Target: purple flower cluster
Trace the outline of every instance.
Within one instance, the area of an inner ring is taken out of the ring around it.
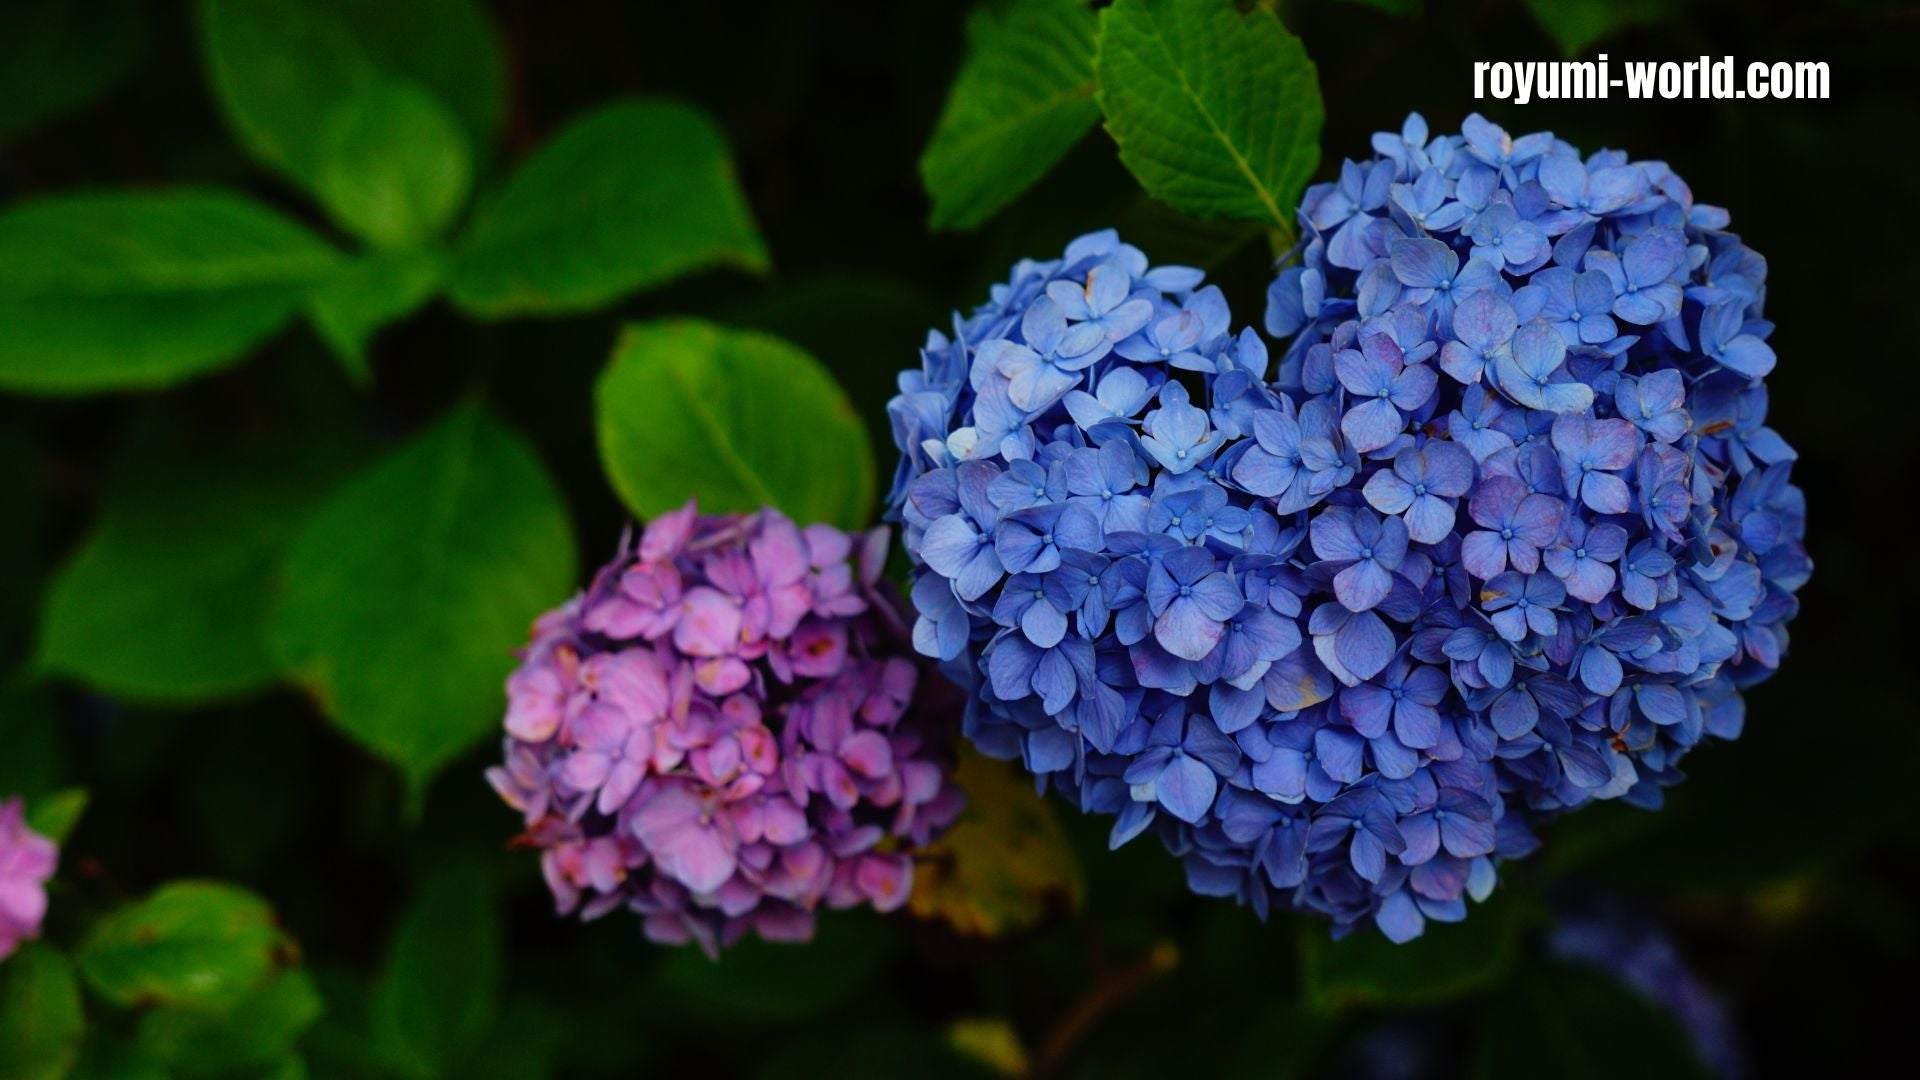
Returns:
[[[22,941],[38,938],[47,907],[46,883],[57,870],[59,852],[56,843],[35,832],[26,824],[22,800],[14,798],[0,802],[0,961],[11,955]]]
[[[902,458],[891,500],[914,565],[915,644],[971,693],[964,728],[987,754],[1015,758],[1091,811],[1114,815],[1113,844],[1152,828],[1182,860],[1195,891],[1324,912],[1342,933],[1369,918],[1395,941],[1421,934],[1427,919],[1456,920],[1495,884],[1495,861],[1532,851],[1534,822],[1599,798],[1655,805],[1682,755],[1704,736],[1737,736],[1744,688],[1776,668],[1809,562],[1802,546],[1804,500],[1788,479],[1793,453],[1766,424],[1765,264],[1664,165],[1605,151],[1586,158],[1547,134],[1516,139],[1475,115],[1460,136],[1429,138],[1418,116],[1303,200],[1299,260],[1271,286],[1266,330],[1295,338],[1274,372],[1255,332],[1232,333],[1226,301],[1195,269],[1157,266],[1108,231],[1076,239],[1057,261],[1019,263],[987,303],[930,338],[889,409]]]
[[[587,591],[539,619],[521,664],[507,682],[505,762],[487,775],[504,800],[522,813],[560,912],[593,919],[623,905],[642,915],[646,936],[663,944],[696,941],[710,953],[752,931],[772,940],[807,940],[819,905],[893,910],[906,902],[912,883],[912,851],[952,824],[965,800],[926,740],[913,703],[921,669],[905,645],[906,626],[877,587],[889,542],[887,529],[856,537],[819,524],[802,529],[772,509],[745,516],[700,518],[692,505],[658,517],[599,574]]]

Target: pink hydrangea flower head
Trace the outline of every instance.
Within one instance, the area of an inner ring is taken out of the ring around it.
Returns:
[[[0,802],[0,961],[11,955],[23,941],[38,938],[47,907],[46,883],[57,869],[59,852],[54,842],[35,832],[26,824],[23,801],[13,798]]]
[[[696,943],[711,953],[751,932],[778,941],[807,940],[820,905],[896,910],[912,891],[913,853],[951,825],[965,802],[951,778],[951,756],[919,706],[923,671],[894,598],[880,583],[888,541],[885,531],[852,536],[826,525],[799,527],[776,511],[703,518],[692,504],[654,519],[599,572],[587,590],[540,619],[507,687],[504,761],[487,778],[527,825],[520,842],[537,849],[559,912],[591,919],[627,907],[657,943]]]

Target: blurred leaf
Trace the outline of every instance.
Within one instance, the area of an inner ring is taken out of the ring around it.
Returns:
[[[997,936],[1032,926],[1053,910],[1078,908],[1082,893],[1081,870],[1051,804],[1034,793],[1024,774],[969,747],[962,750],[955,780],[968,795],[968,810],[950,832],[929,846],[917,862],[910,908],[918,917],[944,920],[962,933]]]
[[[45,943],[27,942],[20,950],[0,963],[0,1080],[56,1080],[67,1075],[78,1055],[85,1025],[81,993],[73,966],[57,949]]]
[[[241,143],[257,159],[310,190],[322,189],[334,117],[369,88],[387,78],[405,79],[433,97],[458,124],[473,159],[483,159],[492,144],[503,100],[504,64],[486,17],[472,0],[198,0],[199,24],[208,73],[216,97]]]
[[[776,506],[801,524],[822,522],[850,529],[866,526],[874,497],[875,473],[866,429],[837,385],[810,355],[781,339],[694,320],[672,320],[628,325],[594,391],[601,461],[611,482],[631,511],[646,519],[698,497],[703,510],[714,513],[751,511],[761,506]]]
[[[1081,0],[1024,0],[983,3],[967,20],[968,53],[920,163],[920,174],[934,204],[930,221],[932,228],[974,229],[1038,180],[1080,139],[1100,116],[1093,99],[1093,55],[1097,19]]]
[[[1550,1076],[1567,1080],[1633,1078],[1704,1077],[1706,1073],[1676,1020],[1628,988],[1596,972],[1558,965],[1530,970],[1487,1004],[1474,1073],[1483,1080]]]
[[[149,192],[102,192],[57,196],[20,204],[0,214],[0,326],[0,388],[43,393],[73,393],[166,386],[237,358],[280,328],[301,305],[311,287],[335,268],[338,254],[299,224],[241,196],[212,189],[176,188]]]
[[[735,176],[724,136],[704,114],[689,106],[657,98],[613,104],[574,122],[520,166],[497,195],[482,206],[462,242],[449,276],[453,299],[480,318],[586,311],[693,271],[722,265],[758,272],[767,268],[767,255]]]
[[[1527,5],[1541,26],[1569,57],[1581,53],[1586,47],[1631,25],[1656,22],[1675,14],[1679,0],[1526,0]]]
[[[1486,903],[1470,904],[1467,919],[1453,925],[1428,920],[1423,936],[1398,946],[1368,923],[1340,941],[1331,940],[1325,923],[1315,920],[1303,925],[1301,974],[1305,998],[1317,1008],[1339,1008],[1354,1005],[1408,1006],[1443,1001],[1497,984],[1511,969],[1519,953],[1522,935],[1537,913],[1534,899],[1505,881]]]
[[[137,1047],[144,1056],[180,1075],[196,1076],[268,1068],[281,1062],[302,1034],[320,1017],[324,1005],[309,973],[294,968],[277,975],[244,1000],[227,1010],[211,1011],[188,1008],[158,1008],[142,1015],[139,1022]]]
[[[381,328],[410,314],[431,299],[440,283],[441,257],[438,252],[418,250],[372,254],[354,261],[315,293],[308,312],[317,334],[327,343],[355,383],[365,384],[371,376],[367,347]]]
[[[1031,1073],[1030,1058],[1018,1033],[1010,1021],[1002,1017],[956,1019],[947,1028],[948,1044],[956,1054],[978,1063],[997,1074],[1009,1077],[1024,1077]]]
[[[406,81],[388,80],[367,84],[330,114],[316,174],[317,194],[338,223],[379,248],[406,248],[439,235],[464,203],[471,183],[472,158],[454,117],[433,96]]]
[[[0,36],[0,143],[22,135],[46,121],[89,103],[127,76],[140,52],[145,20],[141,0],[11,0],[5,34]]]
[[[282,961],[293,945],[277,925],[272,909],[263,899],[237,886],[207,881],[179,881],[160,887],[143,900],[123,906],[99,921],[75,956],[90,985],[105,998],[120,1006],[162,1005],[216,1009],[233,1007],[253,992]]]
[[[30,829],[57,844],[64,844],[85,813],[90,797],[86,788],[74,787],[31,798],[26,807],[26,822]]]
[[[448,1066],[487,1034],[499,1012],[503,976],[502,935],[495,882],[479,862],[448,863],[427,875],[401,918],[389,950],[385,973],[370,999],[371,1018],[377,1043],[395,1066],[411,1076],[449,1075]]]
[[[501,685],[534,617],[574,589],[574,545],[562,499],[530,445],[475,404],[461,407],[350,482],[326,501],[294,538],[282,568],[284,587],[269,617],[272,647],[340,729],[403,771],[416,794],[442,765],[496,728],[502,707]]]
[[[1176,209],[1200,217],[1250,220],[1291,232],[1298,198],[1318,163],[1323,112],[1315,68],[1301,44],[1269,10],[1240,11],[1218,0],[1120,0],[1102,13],[1097,71],[1100,104],[1122,160],[1150,194]]]
[[[172,437],[172,432],[134,442],[120,464],[91,533],[49,586],[39,637],[37,663],[43,672],[77,679],[101,691],[135,701],[181,706],[236,697],[268,687],[281,672],[265,641],[270,598],[281,552],[324,490],[344,471],[344,453],[309,442],[234,445],[215,453],[185,454],[155,441]]]
[[[295,1055],[290,1055],[277,1062],[273,1063],[259,1075],[259,1080],[307,1080],[309,1072],[302,1057]]]
[[[717,961],[690,946],[673,950],[661,963],[656,981],[665,1001],[693,1015],[729,1022],[756,1022],[798,1019],[826,1012],[848,1000],[875,979],[897,950],[898,942],[892,931],[878,920],[828,911],[820,916],[814,938],[810,943],[769,942],[754,936],[729,947]]]

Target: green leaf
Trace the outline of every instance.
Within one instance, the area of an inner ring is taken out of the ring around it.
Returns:
[[[460,247],[450,278],[455,303],[481,318],[583,311],[696,270],[724,266],[762,272],[769,264],[720,131],[702,112],[670,100],[644,99],[610,105],[570,125],[514,172],[496,197],[483,206]]]
[[[278,330],[301,305],[313,285],[335,270],[338,254],[301,225],[241,196],[210,189],[178,188],[152,192],[105,192],[58,196],[20,204],[0,215],[0,388],[43,393],[73,393],[166,386],[234,360]]]
[[[801,276],[783,276],[776,287],[734,295],[702,314],[731,327],[760,331],[786,340],[816,357],[854,403],[870,431],[889,431],[887,404],[896,392],[901,343],[923,340],[926,328],[947,319],[950,310],[924,291],[898,277],[872,273],[825,273]],[[895,452],[890,442],[883,449],[882,470],[892,468]]]
[[[389,79],[404,79],[436,99],[458,125],[473,159],[483,158],[498,125],[504,89],[504,65],[491,27],[473,0],[199,0],[200,37],[214,93],[241,143],[254,157],[310,190],[320,190],[335,118],[370,88]]]
[[[374,1037],[392,1063],[411,1075],[441,1076],[460,1054],[486,1036],[499,1010],[503,976],[502,935],[495,884],[481,864],[456,861],[428,874],[403,916],[390,947],[385,973],[370,1001]]]
[[[7,1080],[56,1080],[67,1075],[77,1058],[84,1029],[83,1003],[73,965],[56,949],[44,943],[27,943],[15,954],[0,963],[0,1078]]]
[[[68,677],[127,700],[166,705],[188,705],[245,695],[272,685],[282,669],[266,645],[267,610],[282,549],[327,486],[342,473],[345,455],[307,442],[223,447],[219,453],[185,453],[152,446],[152,439],[137,441],[123,460],[91,533],[48,588],[36,661],[41,672]]]
[[[628,326],[595,390],[596,422],[603,468],[629,509],[646,519],[697,497],[705,512],[746,512],[765,505],[775,506],[801,524],[821,522],[851,529],[866,526],[874,495],[875,473],[866,431],[839,387],[810,355],[781,339],[695,320],[670,320]]]
[[[75,787],[54,792],[31,799],[26,806],[26,823],[30,829],[57,844],[64,844],[84,814],[90,800],[89,792],[84,788]]]
[[[994,937],[1035,925],[1052,910],[1077,909],[1082,895],[1081,869],[1050,803],[1034,794],[1024,775],[1006,765],[965,748],[954,777],[969,798],[966,813],[947,834],[936,841],[917,857],[910,908],[919,917],[941,919],[963,933]]]
[[[89,103],[128,75],[140,51],[145,20],[140,0],[15,0],[9,5],[6,32],[0,39],[0,143],[29,132],[44,122]]]
[[[1222,0],[1120,0],[1102,14],[1097,70],[1100,104],[1122,160],[1151,195],[1195,217],[1244,219],[1291,231],[1298,198],[1318,163],[1323,112],[1315,68],[1301,44],[1269,10],[1241,12]]]
[[[431,299],[439,285],[442,271],[439,252],[419,250],[372,254],[354,262],[314,294],[308,313],[318,335],[328,344],[356,384],[364,384],[372,377],[367,349],[379,329],[412,313]]]
[[[277,924],[271,907],[259,897],[237,886],[205,881],[181,881],[162,886],[145,899],[120,908],[99,921],[76,956],[87,982],[103,997],[120,1006],[160,1005],[216,1009],[233,1007],[254,991],[281,964],[292,945]]]
[[[1429,921],[1422,937],[1398,946],[1368,925],[1340,941],[1332,940],[1323,924],[1303,928],[1301,974],[1306,1000],[1321,1009],[1361,1005],[1418,1005],[1448,1000],[1498,983],[1514,965],[1524,931],[1537,914],[1533,899],[1505,882],[1486,903],[1472,904],[1467,919],[1454,925]]]
[[[379,248],[410,248],[440,234],[464,203],[471,183],[471,157],[455,118],[432,96],[408,82],[393,80],[370,83],[329,115],[316,178],[318,196],[339,224]]]
[[[282,567],[283,590],[269,618],[271,647],[342,731],[403,770],[417,793],[444,763],[497,728],[503,704],[500,687],[535,615],[565,598],[575,586],[574,545],[561,497],[530,446],[475,405],[464,406],[353,480],[326,501],[294,538]]]
[[[1631,25],[1657,22],[1676,13],[1679,0],[1527,0],[1527,5],[1541,26],[1569,57],[1582,53],[1589,46]]]
[[[1555,965],[1527,972],[1487,1006],[1473,1074],[1485,1080],[1550,1077],[1572,1080],[1613,1080],[1620,1077],[1703,1078],[1708,1075],[1675,1017],[1611,978],[1584,969]]]
[[[141,1016],[136,1043],[142,1055],[182,1075],[196,1076],[269,1068],[285,1057],[303,1033],[317,1021],[325,1007],[311,976],[303,970],[291,969],[272,978],[251,995],[230,1009],[214,1011],[185,1008],[159,1008]]]
[[[1094,100],[1093,57],[1097,19],[1081,0],[1026,0],[983,4],[967,21],[968,53],[919,165],[923,182],[934,202],[930,223],[933,228],[971,229],[979,225],[1041,178],[1087,131],[1100,116]]]

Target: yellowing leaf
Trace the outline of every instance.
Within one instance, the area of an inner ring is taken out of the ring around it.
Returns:
[[[947,835],[930,847],[916,869],[909,908],[918,917],[943,920],[962,933],[994,937],[1031,926],[1055,908],[1078,908],[1082,892],[1081,871],[1051,804],[1034,794],[1023,776],[1010,765],[980,756],[969,749],[962,752],[956,778],[970,799],[967,812]]]

